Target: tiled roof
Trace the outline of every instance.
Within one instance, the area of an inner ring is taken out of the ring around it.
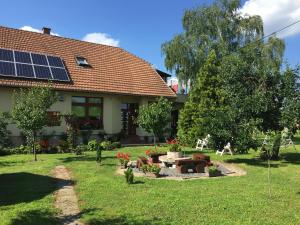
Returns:
[[[60,83],[54,82],[53,87],[59,90],[63,90],[91,92],[151,96],[177,97],[174,93],[152,67],[149,63],[138,57],[120,48],[97,44],[66,38],[26,31],[3,27],[0,26],[0,48],[12,49],[46,54],[59,56],[64,60],[72,82],[68,83]],[[38,85],[44,82],[39,81],[9,78],[0,77],[0,86],[27,87]],[[90,68],[84,68],[77,65],[75,58],[77,56],[81,56],[86,58],[92,67]]]

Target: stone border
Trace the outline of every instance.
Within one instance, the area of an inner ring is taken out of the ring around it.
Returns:
[[[164,177],[160,177],[156,178],[147,176],[145,174],[141,173],[134,172],[134,176],[137,177],[145,177],[150,179],[165,180],[170,180],[183,181],[187,180],[206,179],[217,179],[227,177],[231,177],[244,176],[248,173],[245,170],[237,166],[232,163],[225,163],[217,161],[213,162],[218,165],[221,165],[227,168],[232,171],[232,173],[224,175],[225,176],[211,177],[206,176],[200,177],[167,177],[169,176]],[[125,169],[123,169],[119,166],[116,171],[116,175],[122,175],[123,177]]]

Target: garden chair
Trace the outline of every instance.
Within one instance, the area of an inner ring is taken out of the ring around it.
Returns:
[[[217,150],[216,154],[220,154],[222,156],[224,154],[229,154],[233,155],[231,148],[231,145],[229,141],[224,147],[222,151],[218,150]]]
[[[196,150],[198,150],[202,151],[205,146],[207,148],[208,147],[209,137],[210,139],[210,134],[209,134],[203,139],[198,139],[196,146]]]

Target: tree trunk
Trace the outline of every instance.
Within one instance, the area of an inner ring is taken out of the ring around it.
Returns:
[[[33,143],[32,144],[34,156],[34,161],[37,161],[37,158],[35,144],[36,137],[36,133],[34,130],[33,135]]]
[[[156,138],[155,133],[153,137],[154,137],[154,146],[156,150]]]

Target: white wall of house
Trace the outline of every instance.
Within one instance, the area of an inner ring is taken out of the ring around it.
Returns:
[[[153,101],[155,99],[153,98],[137,96],[123,96],[119,95],[97,94],[89,93],[71,92],[59,92],[59,95],[62,96],[62,100],[55,103],[48,111],[58,111],[63,114],[67,113],[71,113],[72,107],[72,96],[97,97],[103,98],[103,130],[108,134],[115,134],[120,132],[122,128],[121,114],[121,110],[120,108],[122,103],[138,103],[140,107],[144,105],[148,104],[149,101]],[[13,102],[13,95],[14,91],[18,91],[19,89],[0,87],[0,112],[10,112],[12,108]],[[62,119],[61,125],[53,127],[47,127],[43,129],[44,133],[59,135],[66,131],[66,124]],[[20,131],[15,124],[9,124],[8,129],[12,132],[12,136],[20,136]],[[137,128],[136,132],[138,136],[152,136],[149,134],[142,129],[141,128]],[[99,129],[98,131],[94,131],[94,134],[100,133]]]

